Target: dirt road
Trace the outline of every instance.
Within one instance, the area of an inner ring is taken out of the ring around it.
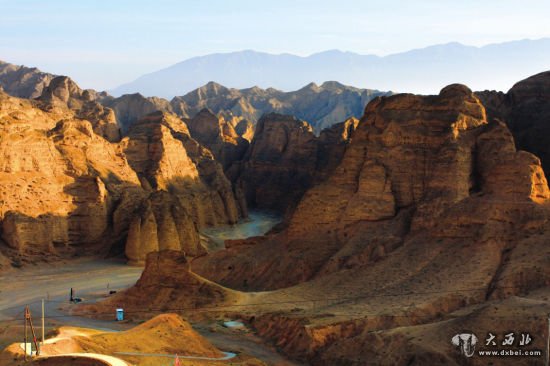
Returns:
[[[135,324],[117,322],[113,320],[101,320],[72,316],[66,311],[70,309],[69,296],[71,286],[75,291],[75,295],[86,301],[96,301],[108,295],[110,290],[120,290],[132,286],[141,274],[142,268],[128,266],[119,261],[89,260],[77,260],[57,265],[45,265],[25,268],[0,276],[0,350],[12,343],[21,342],[23,333],[22,327],[24,306],[29,304],[38,333],[40,339],[41,298],[45,298],[46,320],[46,334],[49,329],[64,325],[110,331],[117,331],[132,328]],[[259,338],[248,335],[214,333],[207,331],[207,325],[193,324],[202,335],[221,350],[244,352],[265,362],[270,365],[300,365],[287,360],[272,348],[262,343]]]

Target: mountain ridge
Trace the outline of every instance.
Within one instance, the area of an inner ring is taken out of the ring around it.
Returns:
[[[212,80],[236,89],[250,88],[253,84],[264,88],[272,87],[286,91],[294,91],[311,81],[321,83],[327,80],[337,80],[343,84],[350,84],[360,87],[373,87],[383,90],[429,94],[437,93],[443,86],[456,82],[468,84],[475,90],[495,89],[508,90],[516,80],[521,80],[543,69],[550,68],[550,45],[550,37],[533,40],[527,39],[485,45],[480,47],[466,45],[456,42],[435,45],[382,56],[360,54],[348,51],[330,50],[315,53],[308,56],[300,56],[287,53],[275,54],[250,50],[196,56],[142,76],[109,91],[115,96],[138,91],[147,96],[155,95],[169,98],[186,93]],[[517,52],[518,46],[523,52]]]

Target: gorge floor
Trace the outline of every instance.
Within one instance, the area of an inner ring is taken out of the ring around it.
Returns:
[[[11,271],[0,276],[0,335],[0,350],[15,342],[21,342],[23,335],[23,309],[28,304],[40,338],[41,299],[45,300],[45,334],[63,325],[101,330],[123,331],[133,327],[136,323],[126,322],[116,322],[114,313],[111,321],[71,315],[72,305],[69,301],[70,289],[74,289],[76,297],[82,298],[85,303],[92,303],[108,297],[110,291],[119,291],[134,285],[141,275],[143,268],[126,265],[123,260],[82,259],[59,262],[53,265],[44,263]],[[237,332],[227,329],[212,321],[194,322],[193,327],[204,337],[220,350],[242,352],[261,360],[270,365],[300,365],[288,360],[271,347],[263,343],[261,338],[250,332]],[[276,215],[252,211],[249,219],[235,225],[211,229],[207,231],[210,238],[223,244],[223,240],[263,234],[280,221]]]

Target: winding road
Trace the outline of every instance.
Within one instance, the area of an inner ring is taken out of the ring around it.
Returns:
[[[127,266],[123,261],[88,258],[59,262],[54,265],[46,263],[38,265],[27,265],[23,268],[0,275],[0,349],[10,344],[20,342],[22,337],[23,308],[28,304],[40,339],[41,299],[45,299],[46,331],[64,325],[106,331],[120,331],[130,329],[134,324],[114,321],[115,313],[112,320],[101,320],[70,315],[69,289],[74,287],[75,295],[89,303],[103,299],[112,290],[122,290],[135,284],[142,272],[142,268]],[[209,332],[209,324],[195,324],[197,331],[219,349],[237,350],[259,359],[269,364],[299,365],[281,356],[274,349],[263,344],[262,340],[256,337],[220,332]],[[277,217],[266,214],[251,212],[250,219],[232,227],[221,227],[207,233],[218,240],[262,234],[279,221]],[[125,361],[109,356],[110,361],[100,359],[113,365],[128,365]],[[216,359],[205,359],[213,361],[225,361],[236,356],[232,353],[226,352],[224,357]],[[155,357],[175,357],[174,355],[140,354],[136,353],[132,356]],[[193,356],[178,356],[187,359]],[[85,354],[91,358],[96,354]],[[205,360],[199,356],[196,360]],[[123,363],[112,363],[116,360]],[[79,356],[84,354],[73,354]]]

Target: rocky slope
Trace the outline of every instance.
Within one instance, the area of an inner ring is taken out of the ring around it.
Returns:
[[[68,119],[74,117],[81,119],[91,121],[95,133],[103,137],[111,142],[117,142],[121,139],[120,129],[115,115],[111,109],[105,107],[96,100],[106,95],[103,93],[98,93],[93,90],[81,90],[76,83],[66,76],[60,76],[52,79],[48,86],[44,88],[40,97],[36,98],[39,107],[47,112],[54,112],[58,114],[66,114]]]
[[[332,172],[339,163],[350,140],[357,123],[353,118],[323,131],[320,137],[316,137],[311,126],[306,122],[291,116],[271,113],[261,118],[257,125],[255,134],[246,153],[241,160],[234,163],[226,173],[237,187],[242,190],[250,207],[274,210],[287,214],[293,210],[306,190],[312,186],[314,182],[322,180]]]
[[[246,290],[270,290],[254,300],[281,304],[273,308],[256,309],[251,320],[261,334],[277,343],[286,353],[318,365],[344,364],[363,365],[367,358],[357,351],[368,344],[368,362],[399,365],[435,363],[460,364],[462,355],[449,344],[453,334],[466,329],[482,333],[495,325],[495,332],[513,327],[524,329],[536,323],[533,314],[550,310],[541,300],[550,285],[550,252],[546,245],[550,229],[550,191],[538,158],[529,153],[516,150],[512,135],[503,123],[487,120],[485,108],[469,88],[452,84],[436,96],[399,95],[377,99],[369,104],[340,165],[325,181],[308,190],[294,212],[286,230],[236,245],[193,262],[193,271],[228,287]],[[485,316],[502,317],[498,326],[489,321],[474,321]],[[423,347],[420,339],[431,330],[435,333]],[[533,346],[544,347],[543,336]],[[484,364],[481,358],[473,364]],[[448,341],[440,350],[437,346]]]
[[[203,145],[209,148],[212,152],[214,156],[222,165],[226,170],[233,162],[241,160],[249,145],[249,140],[241,136],[242,134],[251,139],[251,133],[249,125],[244,121],[245,125],[240,128],[241,134],[237,134],[234,124],[234,120],[227,120],[222,116],[216,116],[210,111],[205,109],[197,113],[193,118],[185,120],[190,132],[191,136]]]
[[[12,64],[0,61],[0,88],[10,95],[23,98],[35,98],[40,96],[44,88],[49,85],[50,81],[56,76],[54,75],[42,72],[36,68],[31,68]]]
[[[550,151],[549,147],[550,140],[550,70],[533,76],[517,83],[506,93],[491,91],[478,92],[477,94],[487,108],[489,115],[506,122],[514,137],[517,147],[535,154],[541,159],[544,170],[548,176],[550,169]]]
[[[238,303],[239,299],[246,296],[237,291],[231,290],[205,279],[191,271],[189,261],[181,251],[165,250],[160,252],[148,254],[143,274],[134,287],[116,294],[105,301],[95,304],[82,305],[77,309],[77,313],[88,314],[112,314],[115,309],[122,306],[127,310],[129,316],[135,319],[142,319],[147,317],[149,308],[158,311],[167,308],[193,309],[205,306],[221,306]],[[147,294],[148,300],[144,307],[143,294]],[[193,317],[200,318],[201,314],[194,314]]]
[[[173,112],[171,105],[167,100],[155,97],[145,97],[138,93],[134,94],[129,94],[116,98],[107,95],[98,100],[105,106],[111,108],[114,112],[119,125],[123,133],[127,132],[133,123],[134,123],[145,116],[156,111]]]
[[[210,151],[191,138],[185,124],[174,115],[158,113],[139,120],[121,141],[113,111],[96,102],[96,96],[82,90],[67,77],[54,78],[37,100],[33,101],[11,97],[0,91],[0,154],[2,161],[0,168],[0,219],[3,244],[2,251],[9,257],[33,258],[33,254],[57,255],[89,254],[125,248],[131,262],[141,263],[149,251],[161,249],[181,250],[191,256],[205,254],[199,242],[198,229],[203,226],[235,222],[239,216],[239,205],[235,199],[231,185],[224,176],[222,167],[214,159]]]
[[[227,88],[214,82],[210,82],[204,86],[193,91],[183,96],[175,97],[171,102],[175,112],[182,116],[193,116],[206,107],[217,114],[229,112],[236,116],[240,116],[254,124],[265,114],[272,113],[291,115],[310,122],[314,130],[317,134],[323,129],[351,117],[359,117],[368,102],[378,96],[389,94],[375,90],[354,88],[334,82],[326,82],[319,86],[312,83],[294,92],[283,92],[272,88],[264,89],[256,87],[240,90]]]

